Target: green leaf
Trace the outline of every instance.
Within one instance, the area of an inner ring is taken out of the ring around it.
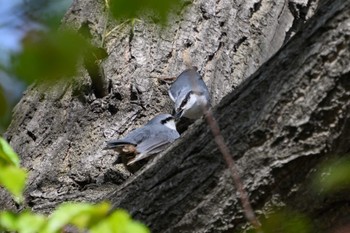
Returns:
[[[16,226],[17,220],[17,216],[14,214],[10,212],[6,211],[2,212],[0,212],[0,229],[3,229],[7,231],[15,231],[17,229]]]
[[[24,190],[27,175],[26,171],[20,168],[13,166],[4,166],[0,168],[0,185],[4,186],[11,194],[15,196],[17,202],[21,202],[23,198],[22,196],[23,188]]]
[[[50,233],[58,232],[60,230],[67,224],[72,224],[78,228],[83,229],[88,227],[94,224],[99,221],[106,216],[109,210],[110,206],[108,203],[102,203],[95,205],[84,203],[64,203],[57,208],[52,214],[49,219],[48,223],[44,228],[43,232]]]
[[[92,233],[142,233],[148,233],[150,232],[147,227],[143,225],[143,224],[133,220],[128,213],[124,210],[116,210],[106,219],[97,224],[93,227],[90,229]]]
[[[82,203],[64,203],[57,208],[52,215],[48,218],[39,214],[35,214],[29,211],[25,211],[19,214],[14,214],[10,212],[0,212],[0,230],[20,232],[21,233],[32,233],[36,232],[45,233],[53,233],[60,232],[66,225],[70,224],[77,227],[83,231],[88,230],[93,233],[148,233],[150,232],[147,227],[137,221],[133,220],[127,212],[123,210],[114,211],[111,215],[107,217],[108,212],[110,208],[110,204],[104,203],[94,205]]]
[[[75,75],[77,70],[77,63],[87,51],[89,47],[87,42],[83,38],[75,32],[68,30],[60,30],[56,32],[52,31],[46,32],[30,31],[23,40],[22,46],[23,48],[21,52],[13,55],[12,58],[12,72],[18,77],[28,83],[31,83],[35,81],[47,81],[70,77]]]
[[[126,233],[148,233],[150,232],[148,228],[143,224],[139,222],[135,221],[130,222],[126,227],[125,232]]]
[[[17,167],[19,167],[19,160],[18,156],[14,151],[10,145],[1,137],[0,138],[0,166],[3,165],[13,165]]]
[[[28,211],[24,212],[23,212],[19,215],[16,226],[17,227],[17,231],[21,233],[32,233],[39,232],[46,222],[46,217],[41,215],[32,213]]]
[[[282,209],[274,212],[275,213],[270,214],[262,219],[260,221],[262,225],[261,230],[265,233],[307,233],[311,232],[311,225],[309,219],[302,214],[297,212],[286,209]],[[251,230],[247,232],[256,232],[256,230]]]
[[[337,191],[346,188],[350,188],[350,158],[342,158],[337,160],[329,161],[321,166],[321,167],[318,171],[314,180],[314,186],[317,191],[326,192],[324,193]]]
[[[104,202],[99,204],[93,205],[91,205],[91,208],[86,210],[87,211],[83,211],[72,219],[70,223],[76,226],[81,229],[89,227],[95,224],[105,217],[108,213],[110,206],[108,203]]]
[[[132,220],[129,214],[124,210],[117,210],[106,220],[111,228],[116,231],[118,231],[118,229],[123,229],[124,230],[129,222],[132,221]],[[123,230],[119,230],[121,231]]]
[[[117,19],[125,19],[142,18],[145,13],[153,13],[153,16],[160,17],[160,23],[164,23],[171,12],[174,12],[174,10],[181,7],[182,1],[180,0],[110,0],[109,5],[113,16]]]
[[[21,202],[23,198],[22,196],[23,188],[24,190],[27,175],[26,171],[20,168],[19,167],[19,159],[17,155],[10,146],[4,139],[0,137],[0,185],[6,188],[14,197],[17,202]]]
[[[23,233],[32,233],[39,232],[42,227],[45,223],[46,221],[46,217],[38,214],[35,214],[29,211],[25,211],[21,213],[17,214],[12,213],[7,211],[3,211],[5,212],[0,212],[0,229],[2,229],[6,231],[13,231]]]
[[[91,226],[90,232],[93,233],[118,233],[118,231],[114,230],[111,226],[109,222],[105,220],[104,220],[99,223],[92,227]]]

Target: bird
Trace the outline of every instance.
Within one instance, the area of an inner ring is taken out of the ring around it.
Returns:
[[[178,119],[184,117],[194,120],[200,118],[203,114],[205,110],[209,108],[210,104],[210,97],[208,89],[200,74],[197,71],[196,67],[192,67],[182,72],[171,85],[169,89],[168,93],[170,97],[175,104],[174,109],[175,113],[174,114],[175,118]]]
[[[128,159],[124,162],[124,165],[129,166],[139,161],[149,157],[151,155],[156,154],[164,150],[166,146],[173,142],[181,136],[176,129],[175,120],[173,116],[169,114],[159,114],[150,120],[148,123],[141,127],[133,130],[124,137],[120,139],[114,139],[106,142],[107,146],[103,149],[113,149],[123,155],[128,155],[129,158],[132,157],[132,159]]]

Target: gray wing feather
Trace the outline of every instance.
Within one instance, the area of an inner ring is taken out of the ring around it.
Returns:
[[[155,138],[150,138],[150,139],[144,142],[137,146],[137,149],[139,153],[144,154],[150,154],[159,153],[161,149],[160,147],[164,145],[173,142],[163,137],[153,137]]]
[[[129,165],[146,158],[154,154],[161,152],[167,144],[171,143],[167,140],[159,141],[163,139],[157,138],[153,138],[154,142],[152,145],[151,141],[148,141],[147,144],[141,145],[137,147],[138,151],[142,151],[140,154],[136,155],[136,157],[129,161],[128,164]]]
[[[118,140],[114,139],[114,140],[107,141],[107,146],[103,149],[111,149],[119,147],[122,147],[126,145],[132,145],[136,146],[136,144],[129,141],[122,140]]]
[[[191,90],[191,81],[189,77],[191,74],[190,70],[186,70],[179,75],[175,81],[171,86],[169,90],[169,94],[170,98],[174,101],[183,93],[186,93]]]
[[[135,158],[130,161],[129,161],[128,165],[131,164],[148,157],[153,154],[159,153],[159,152],[163,151],[165,146],[171,143],[180,137],[179,133],[166,127],[167,126],[159,125],[161,126],[155,126],[156,128],[160,127],[158,128],[160,129],[154,129],[155,134],[151,135],[151,136],[139,144],[137,146],[137,150],[139,153]]]
[[[150,133],[150,127],[148,126],[144,126],[144,127],[136,129],[132,131],[123,138],[121,139],[114,139],[106,142],[107,144],[106,149],[111,149],[125,145],[131,144],[132,145],[137,145],[149,137]]]

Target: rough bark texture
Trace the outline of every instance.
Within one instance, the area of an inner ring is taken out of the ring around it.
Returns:
[[[343,203],[350,200],[345,194],[326,201],[314,197],[308,186],[308,179],[318,162],[333,155],[349,152],[349,119],[350,3],[344,0],[322,1],[307,0],[291,1],[208,1],[189,2],[182,10],[182,18],[177,18],[163,31],[149,22],[137,21],[133,29],[125,22],[106,39],[106,48],[109,56],[102,64],[105,76],[109,79],[109,94],[103,98],[95,98],[89,77],[84,69],[71,83],[60,82],[50,88],[43,85],[30,87],[15,109],[13,120],[5,136],[22,158],[22,163],[30,172],[26,198],[28,206],[36,211],[49,212],[59,203],[67,200],[82,201],[110,200],[114,206],[126,208],[137,218],[149,225],[153,232],[227,232],[237,229],[246,223],[226,167],[205,124],[200,119],[169,149],[157,157],[135,176],[131,176],[122,166],[112,166],[116,155],[102,150],[105,140],[121,135],[142,124],[155,114],[162,112],[171,112],[171,103],[167,95],[167,86],[155,78],[177,76],[185,67],[182,60],[184,50],[189,50],[193,65],[197,66],[209,87],[215,104],[221,103],[214,109],[224,136],[234,155],[255,209],[263,212],[271,205],[293,204],[296,208],[313,216],[321,229],[327,229],[325,219],[331,219],[334,225],[350,212]],[[101,38],[105,22],[103,2],[75,0],[65,20],[77,28],[87,23],[97,44]],[[15,208],[9,198],[0,190],[0,207]],[[342,211],[335,213],[331,206],[342,206]],[[283,47],[297,29],[303,29]],[[279,50],[270,61],[261,65]],[[116,27],[114,22],[107,30]]]
[[[217,116],[224,136],[232,151],[240,169],[255,209],[261,211],[274,204],[280,205],[287,204],[312,216],[320,229],[325,229],[330,226],[334,227],[349,216],[348,195],[339,195],[333,198],[318,196],[310,187],[310,179],[317,163],[332,156],[349,152],[350,146],[345,142],[349,139],[350,63],[350,27],[350,2],[334,1],[322,7],[322,11],[310,22],[303,32],[299,34],[255,74],[222,101],[216,109]],[[117,208],[121,206],[129,210],[138,218],[151,225],[155,232],[229,232],[245,221],[228,172],[204,123],[198,122],[173,148],[155,161],[139,175],[112,194],[110,198]],[[191,146],[186,142],[192,140]]]

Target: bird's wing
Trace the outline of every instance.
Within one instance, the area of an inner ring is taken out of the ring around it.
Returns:
[[[176,93],[174,93],[171,91],[171,87],[168,91],[169,96],[174,103],[176,99]]]
[[[162,140],[161,138],[154,138],[151,140],[146,142],[148,143],[137,147],[137,151],[140,152],[133,159],[129,161],[127,165],[130,165],[136,162],[144,159],[154,154],[161,152],[167,144],[171,143],[170,142],[166,140]]]
[[[149,137],[150,131],[150,127],[148,126],[144,126],[144,127],[136,129],[132,131],[123,138],[121,139],[114,139],[106,142],[107,144],[108,145],[104,148],[107,149],[112,149],[118,147],[122,147],[126,145],[132,145],[136,146],[137,145]]]
[[[129,165],[148,157],[153,154],[159,153],[160,152],[164,150],[167,145],[171,143],[175,140],[180,137],[179,133],[177,131],[173,130],[170,129],[165,126],[157,126],[162,128],[159,129],[161,130],[155,130],[156,134],[152,135],[146,140],[141,143],[137,146],[137,150],[139,154],[137,154],[135,158],[129,161],[128,164]]]
[[[197,81],[198,88],[200,88],[199,90],[201,91],[203,95],[205,95],[208,100],[210,99],[210,96],[208,88],[204,81],[201,79]],[[196,91],[196,88],[195,89]]]
[[[171,86],[168,92],[171,99],[175,102],[178,97],[184,93],[186,93],[191,90],[191,85],[190,81],[185,75],[181,74],[175,81]]]
[[[154,137],[150,138],[137,146],[137,151],[141,154],[153,154],[158,153],[160,152],[162,148],[161,147],[171,142],[165,137],[161,137],[163,136],[161,135],[158,137]]]
[[[180,96],[182,92],[186,92],[185,87],[183,86],[179,83],[173,83],[173,84],[170,88],[168,92],[169,93],[169,97],[171,98],[173,102],[176,102],[176,99]]]

